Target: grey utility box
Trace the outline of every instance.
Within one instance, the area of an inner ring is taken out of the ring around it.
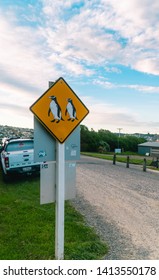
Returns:
[[[56,161],[56,140],[51,135],[38,120],[34,116],[34,161],[37,162],[41,162]],[[71,134],[67,139],[65,142],[65,160],[70,161],[76,161],[80,159],[80,126],[78,126]]]

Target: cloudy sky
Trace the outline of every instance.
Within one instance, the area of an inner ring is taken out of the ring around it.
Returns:
[[[84,0],[0,0],[0,112],[0,125],[10,125],[24,127],[33,127],[33,115],[28,109],[48,88],[48,81],[54,81],[62,76],[91,112],[82,123],[90,129],[97,130],[103,128],[117,133],[119,127],[125,133],[159,133],[159,10],[159,0],[120,0]]]

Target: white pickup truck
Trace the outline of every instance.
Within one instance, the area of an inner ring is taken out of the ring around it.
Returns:
[[[8,180],[11,174],[19,174],[39,172],[40,171],[40,167],[39,163],[35,163],[34,160],[34,143],[33,139],[22,139],[20,138],[16,139],[12,139],[12,138],[6,140],[3,145],[1,153],[1,164],[3,176],[3,178],[6,182]]]

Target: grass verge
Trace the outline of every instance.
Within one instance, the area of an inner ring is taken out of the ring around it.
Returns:
[[[107,160],[109,160],[113,161],[113,156],[115,155],[111,154],[104,154],[96,153],[86,152],[82,152],[83,155],[99,158]],[[134,164],[143,165],[143,158],[141,156],[129,155],[129,162],[130,164]],[[125,155],[118,155],[117,153],[116,157],[116,161],[119,162],[121,162],[126,163],[127,161],[127,156]],[[151,166],[150,165],[152,161],[152,160],[147,159],[147,166]]]
[[[55,253],[55,204],[53,203],[44,205],[40,205],[39,199],[40,195],[39,190],[39,178],[26,177],[22,179],[18,179],[7,184],[3,182],[0,173],[0,260],[47,260],[55,258],[54,251]],[[87,226],[82,215],[81,215],[73,208],[69,202],[65,202],[65,259],[76,260],[100,259],[107,253],[108,249],[107,245],[101,241],[93,229]]]

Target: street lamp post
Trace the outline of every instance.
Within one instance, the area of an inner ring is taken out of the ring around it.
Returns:
[[[120,133],[122,129],[123,128],[117,128],[119,132],[118,137],[118,148],[119,150],[119,145]]]

